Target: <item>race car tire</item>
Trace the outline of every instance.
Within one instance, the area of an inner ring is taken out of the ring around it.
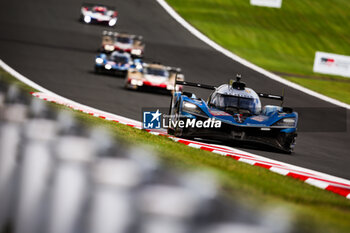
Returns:
[[[170,105],[169,108],[168,115],[170,116],[172,113],[173,99],[173,95],[171,95]],[[174,129],[171,129],[170,126],[167,130],[167,133],[170,135],[174,135],[175,133]]]
[[[281,146],[281,149],[286,153],[291,154],[293,151],[295,145],[297,134],[295,133],[281,133],[278,139],[279,142]]]
[[[169,128],[167,130],[167,134],[170,135],[174,135],[175,133],[175,131],[173,129]]]
[[[127,81],[124,83],[124,88],[130,90],[138,90],[138,86],[129,84]]]
[[[98,73],[102,73],[102,68],[97,66],[96,65],[94,69],[95,73],[100,74]]]
[[[127,77],[128,73],[127,69],[126,71],[123,71],[122,73],[122,77],[125,78]]]

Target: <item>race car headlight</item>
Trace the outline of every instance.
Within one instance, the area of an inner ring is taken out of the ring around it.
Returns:
[[[108,71],[109,70],[112,68],[112,65],[108,64],[106,64],[105,67]]]
[[[141,70],[143,68],[142,64],[138,63],[136,65],[136,69]]]
[[[85,16],[84,17],[84,22],[86,23],[90,23],[91,21],[91,17],[87,15]]]
[[[141,80],[132,79],[131,82],[132,85],[142,86],[143,85],[143,81]]]
[[[98,58],[97,57],[95,61],[97,64],[101,64],[105,61],[101,58],[99,57]]]
[[[174,85],[170,84],[167,85],[167,90],[174,90]]]
[[[116,24],[117,20],[118,19],[114,18],[110,20],[108,24],[110,25],[108,26],[114,26]]]
[[[192,103],[185,101],[183,101],[183,111],[190,113],[201,115],[206,115],[198,106]]]
[[[184,111],[185,109],[188,110],[192,110],[197,108],[197,106],[195,104],[185,101],[184,100],[183,105]]]
[[[140,49],[132,49],[131,52],[131,54],[136,55],[138,56],[142,54],[142,50]]]
[[[112,51],[116,48],[112,45],[104,45],[104,50],[108,51]]]
[[[294,127],[296,123],[296,119],[294,118],[284,118],[280,120],[273,125],[278,126]]]

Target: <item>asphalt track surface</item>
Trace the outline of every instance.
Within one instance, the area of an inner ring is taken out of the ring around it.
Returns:
[[[150,93],[123,90],[123,79],[104,75],[97,75],[93,73],[94,58],[101,39],[102,30],[109,28],[95,25],[84,25],[78,21],[81,2],[69,0],[35,0],[27,1],[14,0],[0,2],[0,58],[20,73],[46,88],[62,96],[93,107],[137,120],[141,120],[141,107],[169,107],[170,96]],[[279,94],[284,86],[234,61],[219,53],[196,38],[174,20],[159,6],[155,0],[120,0],[103,2],[115,6],[119,12],[119,19],[115,30],[143,35],[146,43],[146,61],[158,61],[168,65],[181,67],[188,81],[198,81],[209,84],[216,85],[224,83],[236,73],[240,73],[248,85],[260,92]],[[300,132],[297,141],[295,152],[291,155],[282,154],[268,150],[261,150],[245,148],[239,148],[270,158],[334,175],[344,178],[350,179],[350,131],[349,127],[350,115],[348,110],[344,119],[348,126],[344,128],[343,132]],[[300,107],[334,107],[333,105],[286,86],[286,95],[285,106]],[[304,125],[326,125],[320,116],[313,119],[301,119],[300,123]],[[336,113],[326,116],[332,121],[337,122],[342,120]],[[206,97],[209,93],[204,90],[195,90],[202,97]]]

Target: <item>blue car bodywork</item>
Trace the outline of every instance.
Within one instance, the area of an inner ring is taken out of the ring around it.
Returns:
[[[198,98],[194,94],[186,92],[177,92],[173,95],[170,108],[170,121],[177,121],[190,119],[194,119],[204,121],[209,119],[221,122],[221,127],[217,128],[210,127],[208,128],[187,127],[182,128],[169,124],[168,133],[179,137],[190,138],[200,138],[224,141],[229,142],[233,140],[236,141],[255,142],[255,143],[268,145],[288,153],[292,152],[297,134],[298,113],[294,112],[291,108],[287,108],[279,106],[269,105],[265,106],[255,113],[251,113],[243,112],[238,109],[233,112],[229,112],[214,106],[210,103],[210,99],[217,92],[218,88],[214,87],[209,87],[214,91],[210,96],[208,101]],[[274,99],[283,99],[283,97],[274,95],[264,94],[257,93],[257,96]],[[193,83],[176,81],[178,84],[201,87],[207,85]]]
[[[95,61],[95,72],[98,73],[107,73],[115,75],[126,76],[129,69],[132,63],[133,63],[131,58],[129,54],[116,52],[118,54],[117,55],[113,53],[109,55],[102,53],[96,56]],[[119,61],[114,58],[118,56]]]

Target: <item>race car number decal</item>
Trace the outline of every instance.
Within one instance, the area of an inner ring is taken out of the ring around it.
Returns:
[[[255,117],[251,117],[250,119],[260,122],[264,121],[265,119],[266,121],[266,117],[264,116],[253,116]]]
[[[210,110],[210,113],[215,116],[231,116],[231,115],[223,111],[217,110]]]

